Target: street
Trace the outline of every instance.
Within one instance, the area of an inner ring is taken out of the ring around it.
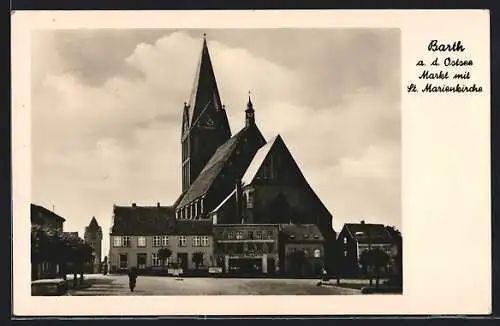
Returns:
[[[325,286],[316,286],[318,280],[310,279],[273,279],[257,278],[253,279],[249,278],[213,278],[191,277],[182,278],[151,276],[140,276],[137,280],[137,285],[134,292],[130,292],[128,285],[128,277],[125,275],[85,275],[86,280],[91,282],[92,286],[86,289],[70,291],[69,295],[78,296],[107,296],[136,295],[140,296],[151,295],[330,295],[360,294],[358,291],[329,285]]]

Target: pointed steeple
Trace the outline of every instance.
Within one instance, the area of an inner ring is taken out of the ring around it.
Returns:
[[[92,217],[91,221],[88,227],[91,229],[98,229],[99,227],[98,223],[95,217]]]
[[[253,104],[251,100],[251,93],[249,90],[249,95],[248,99],[247,108],[245,111],[245,126],[247,127],[251,126],[255,124],[255,118],[254,114],[255,112],[253,108]]]
[[[222,110],[222,105],[212,64],[206,38],[206,33],[203,36],[203,43],[199,63],[196,72],[193,87],[188,105],[189,109],[189,120],[190,124],[194,121],[198,119],[203,110],[208,106],[214,106],[217,111]]]

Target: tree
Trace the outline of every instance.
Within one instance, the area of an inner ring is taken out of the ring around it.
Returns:
[[[201,252],[194,252],[192,256],[192,260],[195,265],[195,268],[198,269],[201,264],[202,266],[204,260],[203,253]]]
[[[172,252],[169,248],[165,247],[164,248],[160,248],[158,251],[158,257],[159,259],[162,263],[162,267],[166,266],[165,265],[165,260],[166,260],[171,257],[172,253]]]
[[[372,286],[373,275],[375,271],[376,284],[377,288],[379,286],[379,282],[380,272],[381,268],[385,268],[387,265],[390,259],[389,255],[385,252],[377,248],[369,250],[363,251],[360,256],[360,262],[362,266],[363,273],[369,277],[370,281],[370,286]]]

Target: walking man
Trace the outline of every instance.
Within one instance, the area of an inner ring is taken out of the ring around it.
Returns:
[[[138,278],[137,268],[135,267],[131,267],[128,272],[129,282],[129,287],[131,292],[133,292],[135,288],[136,284],[137,276]]]

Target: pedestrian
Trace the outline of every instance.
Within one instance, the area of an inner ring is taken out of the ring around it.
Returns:
[[[137,276],[138,278],[137,268],[135,267],[131,267],[128,272],[129,282],[129,287],[131,292],[133,292],[135,288],[136,284]]]

